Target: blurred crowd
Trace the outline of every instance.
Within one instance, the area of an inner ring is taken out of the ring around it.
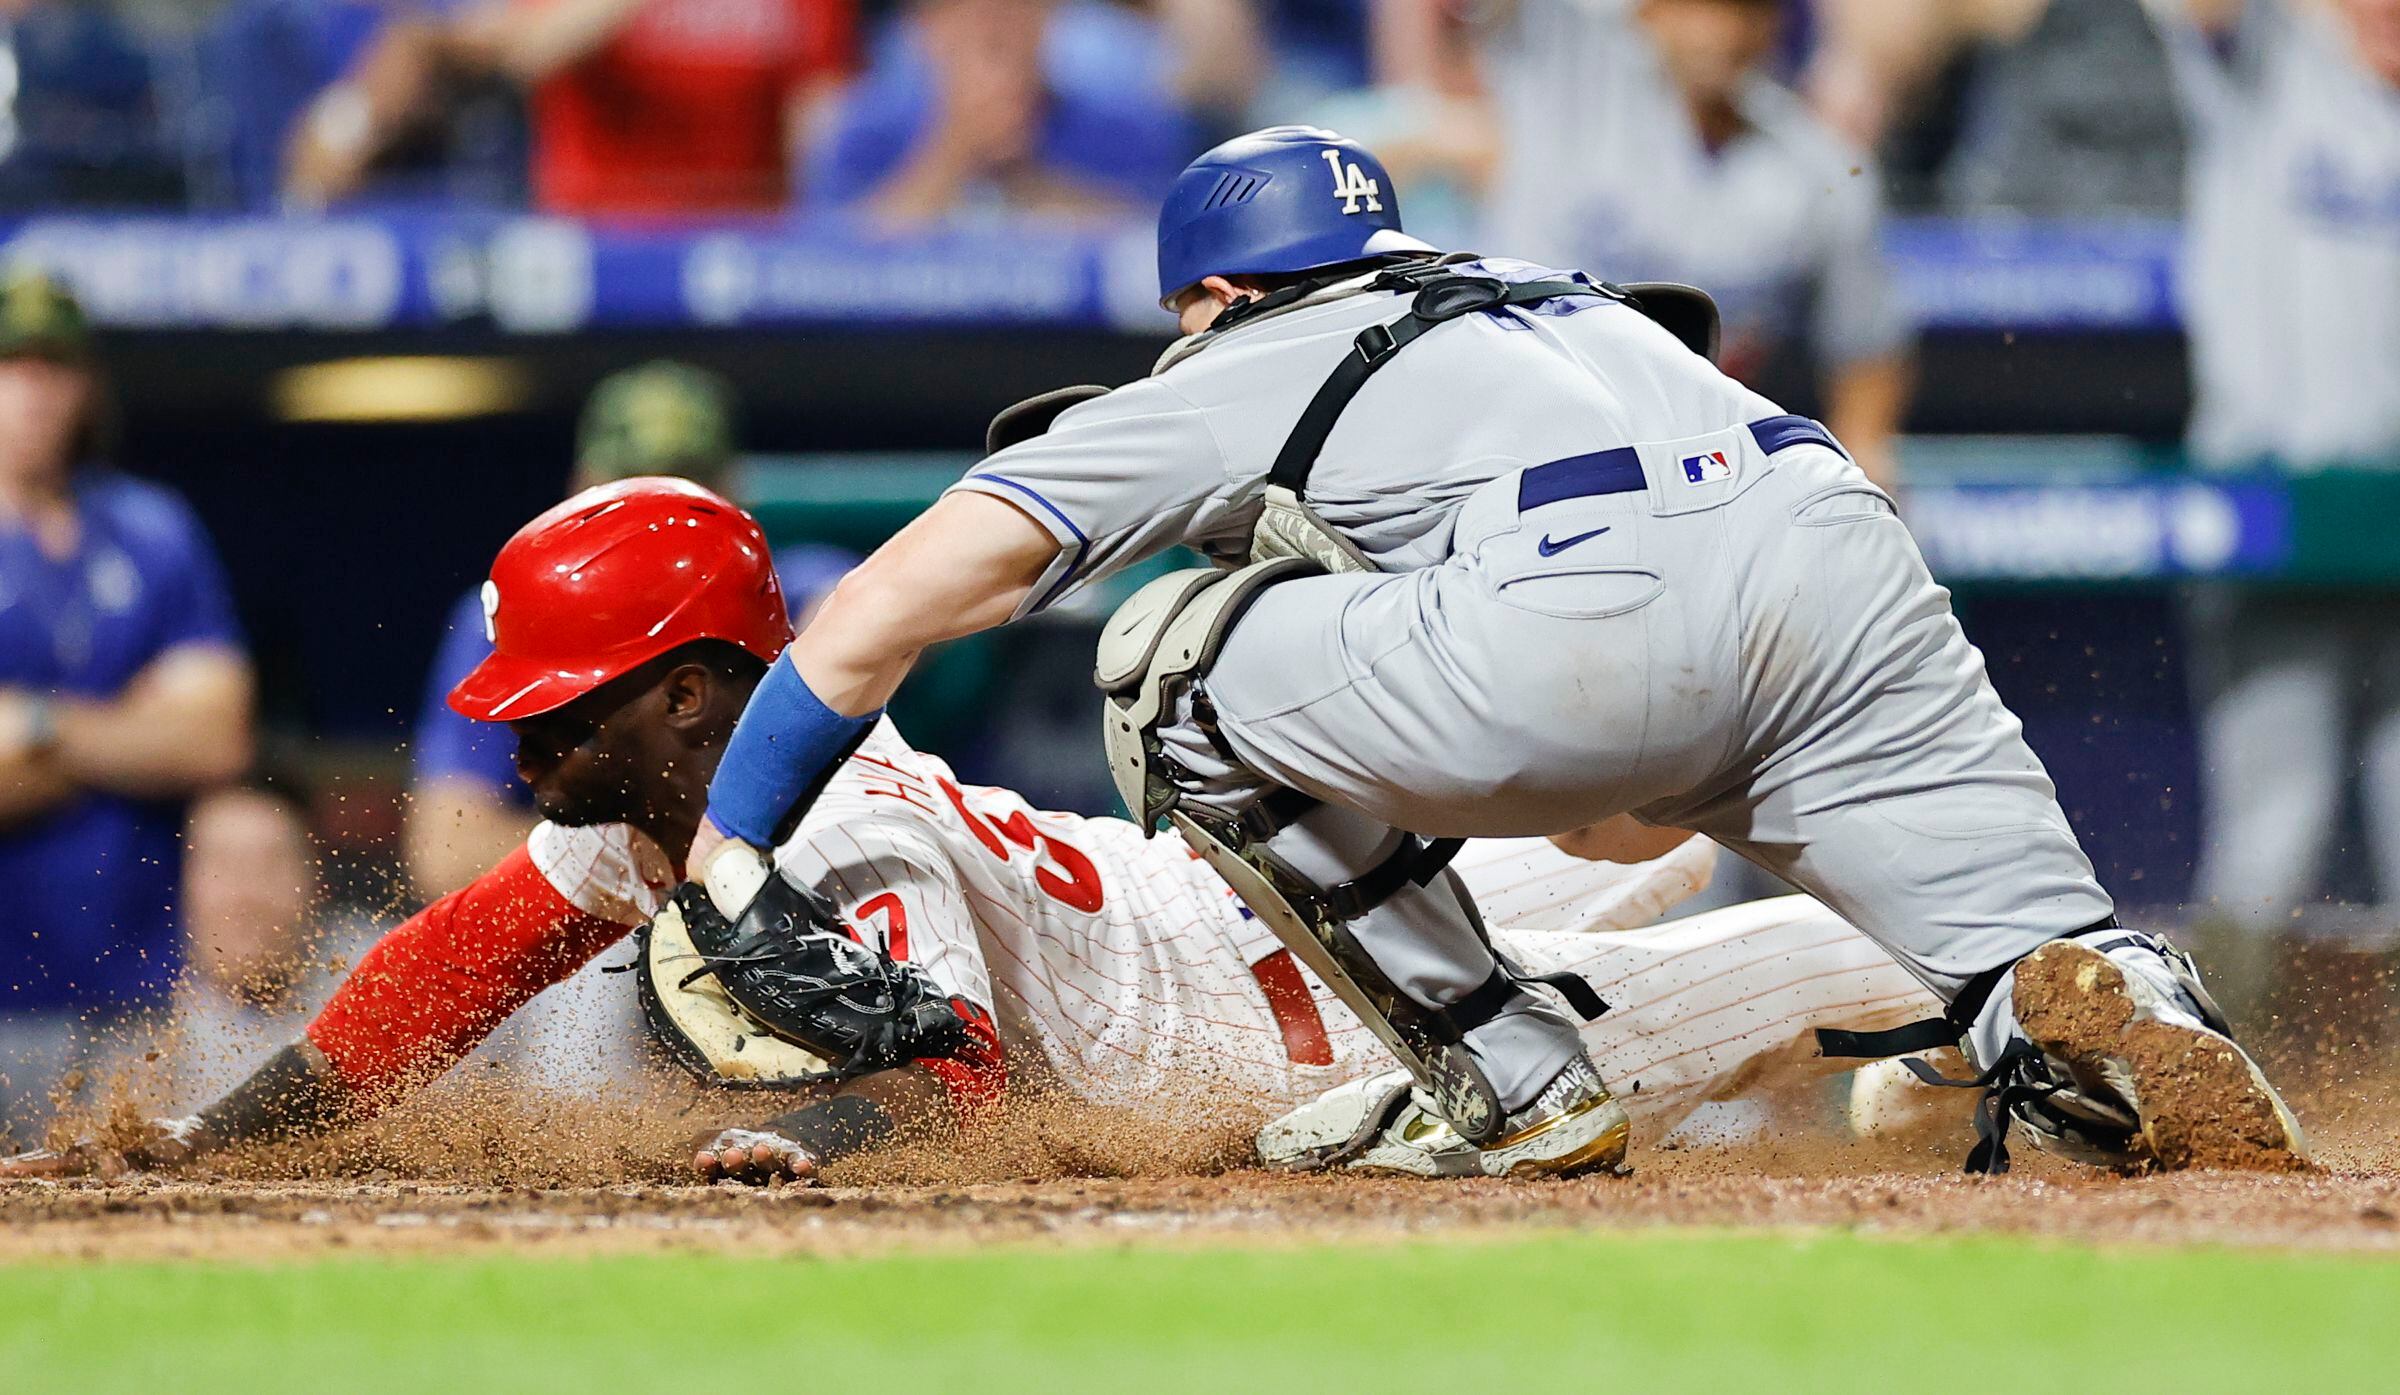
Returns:
[[[1485,199],[1527,195],[1526,167],[1568,141],[1621,139],[1614,114],[1644,91],[1650,66],[1686,90],[1768,77],[1798,106],[1770,126],[1821,122],[1850,164],[1874,151],[1891,197],[1904,207],[2059,214],[2168,213],[2179,207],[2183,147],[2168,41],[2137,0],[1761,0],[1739,21],[1690,5],[1617,0],[0,0],[0,205],[160,205],[252,210],[351,203],[465,202],[587,215],[654,216],[855,208],[903,223],[994,207],[1072,212],[1143,208],[1187,158],[1226,133],[1283,120],[1334,125],[1394,152],[1426,212],[1454,216]]]
[[[2068,217],[2184,216],[2196,458],[2206,469],[2400,469],[2400,0],[898,0],[227,0],[226,4],[0,0],[0,209],[180,206],[210,211],[466,203],[618,219],[844,210],[890,229],[1009,214],[1143,216],[1176,170],[1214,137],[1266,121],[1317,120],[1370,143],[1394,169],[1411,230],[1437,243],[1709,288],[1726,311],[1725,365],[1739,377],[1801,361],[1829,425],[1906,504],[1894,446],[1906,417],[1915,334],[1881,261],[1880,222],[1892,207]],[[222,1043],[288,1041],[317,974],[372,925],[329,925],[307,841],[311,794],[257,751],[250,662],[212,545],[185,503],[114,458],[108,376],[72,296],[37,274],[0,282],[0,888],[0,1130],[27,1140],[61,1082],[72,1096],[106,1048],[175,1005]],[[2187,597],[2208,814],[2189,918],[2259,932],[2288,926],[2319,894],[2340,810],[2357,801],[2381,893],[2317,946],[2380,963],[2400,916],[2400,607],[2226,584]],[[483,652],[481,603],[468,577],[420,703],[405,857],[414,896],[442,896],[517,842],[530,821],[504,732],[466,725],[439,697]],[[668,470],[730,489],[738,420],[724,385],[690,367],[657,362],[603,382],[582,424],[576,483]],[[581,979],[553,993],[513,1046],[561,1085],[590,1085],[596,1039],[633,1036],[627,992]],[[797,606],[824,591],[851,558],[810,550],[778,558]],[[249,1064],[230,1045],[190,1091],[197,1098]]]

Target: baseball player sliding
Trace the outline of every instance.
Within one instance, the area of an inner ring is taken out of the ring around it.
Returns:
[[[2288,1109],[2227,1033],[2186,958],[2156,939],[2121,930],[2034,757],[1885,496],[1818,423],[1790,415],[1716,370],[1714,307],[1687,287],[1611,287],[1583,273],[1440,252],[1404,233],[1392,180],[1369,152],[1330,131],[1278,126],[1208,151],[1173,186],[1159,220],[1160,291],[1186,334],[1140,382],[1036,398],[995,422],[996,451],[844,581],[755,692],[719,767],[691,856],[710,918],[744,939],[791,918],[799,893],[762,852],[838,770],[925,646],[1003,623],[1180,541],[1226,564],[1153,581],[1112,619],[1098,656],[1112,773],[1144,825],[1166,819],[1401,1060],[1433,1110],[1496,1171],[1574,1172],[1616,1165],[1630,1125],[1576,1023],[1606,1006],[1590,984],[1511,961],[1445,864],[1458,836],[1547,835],[1620,816],[1704,834],[1811,892],[1889,952],[1946,1010],[1909,1030],[1837,1042],[1856,1053],[1912,1051],[1963,1037],[1991,1102],[1971,1168],[2002,1169],[2009,1120],[2070,1155],[2110,1164],[2299,1166],[2305,1149]]]
[[[740,510],[687,481],[642,478],[586,491],[530,523],[500,553],[484,592],[495,650],[450,696],[459,711],[515,728],[519,764],[546,821],[490,873],[399,925],[363,958],[298,1042],[196,1118],[164,1124],[131,1161],[159,1166],[249,1139],[295,1134],[372,1114],[458,1060],[516,1009],[651,918],[641,980],[660,1031],[712,1079],[839,1088],[770,1124],[711,1137],[695,1159],[703,1176],[802,1176],[913,1121],[984,1115],[1033,1079],[1109,1104],[1215,1108],[1250,1126],[1282,1107],[1305,1106],[1267,1137],[1272,1161],[1314,1163],[1336,1142],[1349,1165],[1426,1174],[1481,1170],[1482,1155],[1413,1122],[1407,1088],[1371,1035],[1256,922],[1203,862],[1122,822],[1039,811],[1005,790],[962,786],[942,761],[912,750],[886,722],[847,758],[776,859],[836,913],[810,934],[848,948],[825,960],[912,1017],[917,1035],[848,1080],[743,1015],[716,987],[667,895],[698,818],[704,789],[744,699],[791,634],[762,535]],[[1629,932],[1704,884],[1713,850],[1695,839],[1635,867],[1571,858],[1540,839],[1479,844],[1460,860],[1478,895],[1507,926],[1500,941],[1526,964],[1588,975],[1623,1006],[1585,1032],[1595,1057],[1640,1088],[1627,1104],[1662,1126],[1765,1061],[1790,1061],[1810,1027],[1921,1016],[1933,1000],[1868,942],[1812,901],[1796,896]],[[4,1168],[20,1176],[101,1164],[88,1148],[21,1157]]]

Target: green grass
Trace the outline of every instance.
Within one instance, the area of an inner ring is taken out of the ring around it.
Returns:
[[[1906,1241],[1648,1231],[1342,1248],[1006,1250],[832,1261],[735,1259],[686,1254],[573,1261],[508,1258],[338,1260],[280,1267],[209,1264],[52,1264],[0,1269],[0,1390],[340,1394],[511,1391],[876,1395],[945,1391],[1248,1395],[1285,1391],[1739,1392],[1760,1395],[2055,1391],[2275,1394],[2391,1390],[2400,1362],[2400,1263],[2340,1256],[2213,1250],[2098,1250],[1993,1239]]]

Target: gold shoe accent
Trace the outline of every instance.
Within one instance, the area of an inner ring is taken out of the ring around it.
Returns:
[[[1554,1157],[1531,1157],[1506,1164],[1500,1175],[1535,1174],[1564,1176],[1605,1167],[1614,1168],[1622,1163],[1630,1144],[1630,1121],[1611,1094],[1603,1092],[1493,1142],[1484,1149],[1488,1156],[1529,1144],[1560,1127],[1579,1121],[1595,1111],[1607,1109],[1616,1115],[1614,1122],[1580,1146]]]

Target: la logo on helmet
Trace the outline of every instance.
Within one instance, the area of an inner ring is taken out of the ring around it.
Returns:
[[[1332,171],[1335,183],[1334,196],[1344,201],[1342,211],[1347,216],[1363,211],[1382,212],[1379,181],[1368,178],[1356,162],[1344,162],[1340,150],[1326,149],[1320,153]]]

